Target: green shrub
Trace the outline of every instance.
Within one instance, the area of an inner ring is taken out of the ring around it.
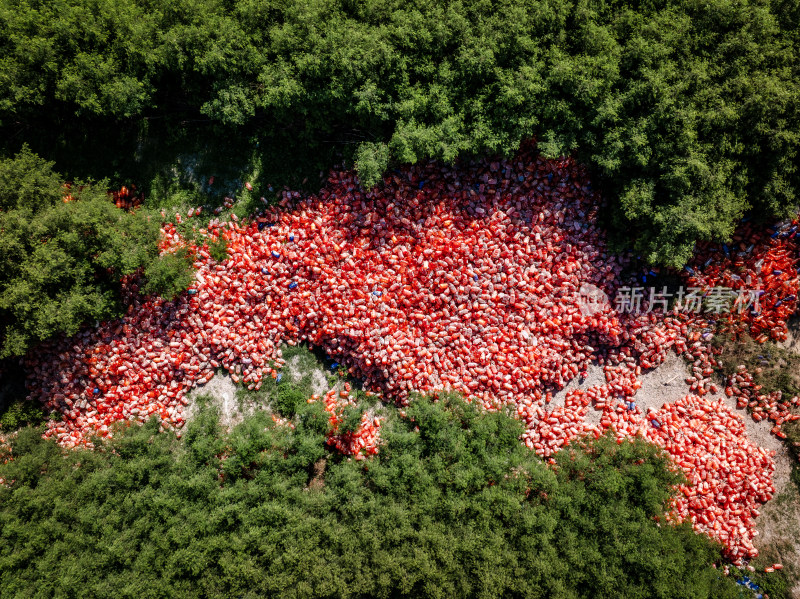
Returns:
[[[63,451],[32,429],[24,429],[14,441],[14,460],[0,467],[0,476],[15,483],[0,487],[0,578],[3,597],[100,596],[262,597],[266,596],[367,597],[737,597],[733,581],[721,578],[711,564],[719,558],[719,548],[687,526],[658,525],[654,518],[664,511],[677,476],[669,470],[660,451],[640,441],[618,444],[610,436],[557,453],[555,469],[547,466],[517,440],[522,425],[504,414],[488,414],[454,396],[435,402],[421,398],[407,407],[408,419],[391,411],[381,433],[381,454],[362,463],[330,452],[325,445],[329,417],[321,402],[300,404],[295,429],[275,423],[261,411],[221,437],[216,414],[207,407],[188,425],[181,440],[158,430],[158,420],[123,430],[96,450]]]
[[[116,207],[109,198],[104,181],[93,185],[76,183],[69,189],[63,186],[61,177],[52,171],[52,165],[25,148],[14,158],[0,161],[0,358],[22,355],[33,345],[56,334],[74,334],[84,323],[109,319],[121,313],[120,278],[144,269],[150,279],[145,287],[154,292],[172,295],[192,279],[193,273],[187,261],[168,256],[160,258],[158,247],[160,222],[144,211],[127,212]]]
[[[272,407],[281,415],[285,417],[290,418],[294,416],[301,405],[307,401],[308,397],[301,391],[290,384],[279,385],[275,398],[272,403]]]
[[[363,408],[360,406],[345,406],[342,411],[341,416],[341,420],[338,426],[338,432],[344,434],[356,432],[359,428],[363,417]]]
[[[250,148],[281,139],[270,163],[297,152],[320,156],[336,145],[339,158],[354,160],[364,186],[376,184],[390,163],[512,153],[525,138],[537,137],[548,157],[572,152],[591,168],[611,201],[607,219],[615,226],[617,247],[629,247],[648,260],[679,267],[686,261],[696,240],[728,239],[739,218],[748,210],[765,219],[788,215],[798,203],[800,127],[799,23],[797,0],[735,0],[635,2],[544,0],[441,3],[296,0],[265,6],[246,0],[205,2],[120,0],[114,2],[78,0],[54,4],[6,0],[0,19],[0,45],[4,50],[0,71],[0,127],[12,147],[23,134],[60,132],[64,123],[80,120],[72,155],[84,155],[85,130],[131,126],[127,161],[141,167],[142,130],[171,117],[180,131],[189,123],[210,122],[200,133],[199,148],[243,138]],[[55,137],[60,143],[39,145],[66,155],[71,140]]]
[[[168,300],[172,300],[179,294],[186,290],[194,280],[194,272],[191,265],[192,260],[185,249],[181,248],[174,252],[166,253],[159,256],[148,265],[144,272],[146,282],[143,288],[145,293],[158,295]]]
[[[217,240],[210,241],[208,245],[209,249],[209,253],[214,260],[220,262],[224,260],[228,257],[227,248],[227,240],[223,237],[220,236]]]
[[[31,401],[20,399],[3,406],[0,409],[0,428],[4,431],[12,431],[24,426],[37,426],[43,423],[46,418],[46,414],[41,405]]]

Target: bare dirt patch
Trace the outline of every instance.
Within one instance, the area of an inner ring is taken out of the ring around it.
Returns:
[[[294,355],[287,362],[284,369],[293,383],[299,383],[308,377],[311,390],[313,394],[322,395],[330,388],[329,379],[321,365],[313,365],[309,366],[307,362],[303,360],[301,355]]]
[[[795,315],[787,322],[788,334],[786,340],[777,344],[778,346],[795,353],[796,354],[800,354],[800,315]]]
[[[243,420],[245,412],[236,400],[237,387],[228,374],[223,372],[218,372],[209,382],[194,389],[188,394],[189,404],[185,411],[185,418],[187,422],[194,418],[199,410],[198,398],[203,396],[207,397],[211,404],[218,409],[220,417],[220,424],[228,430]]]
[[[587,369],[585,377],[578,376],[573,379],[562,389],[553,395],[553,400],[544,408],[548,411],[552,411],[555,407],[564,407],[566,397],[569,392],[578,389],[586,390],[594,386],[602,385],[606,383],[606,378],[602,366],[596,363],[591,363]]]
[[[235,384],[227,373],[220,371],[206,384],[197,387],[188,394],[189,404],[185,411],[185,417],[188,422],[196,415],[199,409],[199,398],[206,396],[208,401],[220,411],[220,424],[227,429],[231,429],[242,421],[244,417],[260,410],[270,411],[273,400],[290,391],[298,393],[306,400],[313,394],[322,395],[332,388],[339,388],[341,380],[326,369],[324,357],[302,346],[283,346],[283,351],[286,362],[277,379],[266,378],[260,390],[248,390],[240,385]]]
[[[587,369],[585,377],[576,377],[569,382],[565,387],[553,395],[551,402],[545,406],[545,410],[549,412],[558,407],[564,407],[567,394],[572,391],[578,389],[586,390],[592,387],[602,385],[606,383],[606,378],[602,366],[596,363],[591,363]],[[599,426],[602,414],[602,412],[595,410],[590,407],[586,416],[585,420],[588,424]]]

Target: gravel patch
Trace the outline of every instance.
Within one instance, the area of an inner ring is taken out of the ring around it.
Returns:
[[[245,414],[236,398],[237,387],[228,374],[223,372],[217,372],[209,382],[203,385],[199,385],[187,394],[188,404],[185,411],[185,418],[188,423],[199,413],[197,398],[201,396],[207,396],[211,398],[211,405],[219,409],[220,423],[224,428],[229,429],[241,422]]]
[[[329,390],[328,379],[322,365],[317,365],[316,367],[303,369],[303,363],[300,356],[296,355],[289,359],[285,365],[284,370],[292,382],[300,382],[305,376],[310,375],[312,392],[321,396]]]

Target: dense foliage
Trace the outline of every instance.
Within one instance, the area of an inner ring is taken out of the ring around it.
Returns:
[[[37,402],[17,398],[0,402],[0,432],[14,431],[26,425],[37,425],[41,424],[45,421],[46,417],[45,413]]]
[[[127,212],[116,207],[109,198],[103,183],[66,187],[51,165],[25,148],[15,158],[0,160],[0,358],[23,354],[30,346],[57,333],[74,334],[83,323],[115,317],[120,311],[120,278],[141,269],[149,276],[146,289],[151,292],[169,295],[189,284],[188,262],[170,256],[159,257],[158,245],[160,222],[142,211]]]
[[[244,422],[229,435],[220,435],[215,413],[205,409],[180,439],[158,432],[158,423],[132,428],[96,451],[63,451],[31,429],[23,430],[13,444],[14,460],[0,467],[0,476],[14,483],[0,487],[0,571],[4,597],[56,596],[317,597],[733,597],[732,583],[709,565],[719,556],[718,549],[686,527],[659,526],[653,517],[663,512],[674,477],[652,446],[603,438],[586,448],[561,451],[551,469],[519,443],[520,423],[506,416],[486,413],[453,397],[436,403],[421,399],[408,408],[407,420],[391,414],[383,432],[385,443],[378,457],[359,463],[328,452],[323,445],[328,421],[320,403],[296,405],[295,429],[275,424],[263,413]]]
[[[87,129],[107,120],[201,113],[236,133],[241,124],[270,123],[265,132],[288,132],[301,146],[326,143],[330,137],[358,145],[352,156],[366,184],[374,184],[391,160],[413,162],[429,156],[449,160],[462,155],[511,151],[526,137],[537,136],[543,150],[551,155],[574,151],[600,175],[613,202],[611,216],[623,245],[631,245],[648,260],[676,265],[686,262],[695,239],[726,238],[739,218],[750,208],[761,217],[785,214],[798,202],[800,123],[799,37],[800,3],[796,0],[661,0],[643,3],[575,0],[428,2],[303,0],[283,2],[201,0],[156,1],[132,0],[66,0],[62,2],[3,0],[0,10],[0,125],[23,140],[30,124],[44,118],[56,129],[79,116]]]

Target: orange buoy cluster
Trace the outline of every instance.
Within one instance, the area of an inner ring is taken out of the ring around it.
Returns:
[[[688,396],[679,401],[664,405],[662,409],[649,412],[639,430],[645,438],[664,447],[687,477],[689,484],[680,486],[680,492],[674,500],[668,518],[676,521],[689,520],[695,529],[717,539],[726,547],[729,557],[736,561],[758,555],[753,543],[755,528],[754,518],[759,515],[758,504],[769,501],[775,490],[771,481],[775,466],[770,453],[747,440],[744,423],[740,416],[731,412],[724,401]]]
[[[511,160],[479,162],[461,169],[426,162],[396,171],[375,191],[363,191],[352,172],[332,172],[327,185],[313,197],[285,191],[279,206],[270,208],[248,223],[212,221],[203,234],[227,238],[228,259],[214,263],[205,247],[193,247],[197,281],[176,302],[138,298],[135,280],[129,283],[130,310],[124,318],[44,346],[27,358],[30,394],[64,415],[62,422],[51,422],[47,433],[66,446],[87,443],[88,434],[108,435],[112,422],[159,416],[165,428],[182,427],[188,389],[209,381],[218,367],[227,370],[235,381],[254,389],[283,365],[279,344],[305,341],[321,347],[370,388],[404,404],[412,392],[459,391],[490,409],[512,404],[528,426],[522,441],[546,457],[575,436],[609,427],[629,436],[646,430],[634,402],[642,370],[656,366],[673,350],[693,361],[692,391],[699,396],[715,390],[711,375],[716,363],[707,342],[709,322],[705,314],[649,312],[624,315],[609,305],[586,311],[580,292],[587,283],[613,297],[629,258],[610,255],[595,221],[600,204],[584,172],[570,159],[546,161],[529,145]],[[592,360],[603,365],[607,384],[569,394],[565,407],[547,411],[552,393],[586,370]],[[353,456],[373,453],[380,424],[366,418],[356,436],[333,435],[330,444]],[[708,499],[712,507],[694,501],[678,514],[705,528],[709,509],[730,528],[738,522],[752,533],[752,522]],[[705,420],[693,417],[680,424],[695,437],[716,440],[714,427],[691,428]],[[164,224],[162,251],[185,245],[173,224]],[[752,555],[745,536],[725,536],[731,555]],[[764,468],[751,500],[762,501],[771,470]],[[747,442],[743,428],[726,445],[735,456]],[[584,424],[589,407],[604,411],[599,428]],[[768,334],[778,335],[773,303],[764,313]],[[330,397],[325,403],[335,421],[341,398]],[[752,472],[739,463],[743,477]]]
[[[255,388],[281,364],[278,347],[282,340],[305,340],[322,347],[372,387],[404,402],[411,391],[459,390],[491,406],[523,398],[537,402],[575,376],[597,354],[595,348],[619,345],[624,331],[614,310],[588,316],[581,313],[575,297],[578,281],[589,281],[609,291],[621,272],[623,261],[606,255],[602,236],[593,223],[598,201],[588,190],[588,180],[570,161],[544,161],[529,148],[512,161],[487,163],[461,170],[429,164],[412,167],[389,178],[381,191],[363,192],[351,172],[334,173],[319,195],[305,199],[286,191],[283,206],[295,202],[293,209],[270,209],[252,224],[211,223],[209,234],[227,236],[229,259],[214,264],[205,248],[196,248],[197,281],[185,296],[169,305],[158,299],[136,300],[125,318],[50,346],[30,359],[31,393],[65,414],[63,422],[52,424],[52,433],[67,445],[82,442],[87,431],[105,434],[113,420],[161,415],[166,426],[181,425],[185,390],[212,377],[215,369],[223,366],[235,379]],[[164,251],[183,243],[172,225],[164,226]]]
[[[131,184],[131,188],[123,186],[118,190],[108,192],[115,205],[120,209],[131,210],[141,205],[144,201],[144,194],[140,192],[136,194],[136,186]],[[72,194],[73,184],[70,182],[65,182],[62,186],[64,195],[61,200],[65,203],[69,203],[75,200],[75,196]],[[77,190],[81,191],[84,186],[80,186]]]
[[[779,224],[772,228],[757,229],[748,222],[743,224],[734,235],[732,245],[704,244],[695,255],[692,266],[687,267],[689,274],[688,283],[707,291],[713,288],[726,288],[735,291],[757,290],[758,301],[746,306],[721,313],[720,317],[731,323],[745,326],[753,338],[762,343],[768,339],[784,340],[787,334],[786,321],[797,309],[797,298],[800,287],[797,270],[800,260],[796,238],[800,229],[800,225],[797,219]]]
[[[126,210],[131,210],[141,205],[144,200],[144,193],[137,193],[137,189],[135,185],[131,185],[131,189],[123,185],[118,191],[111,192],[112,197],[114,202],[117,207]]]
[[[75,198],[71,192],[72,188],[72,183],[66,182],[62,185],[63,193],[62,199],[63,203],[69,203],[75,200]]]
[[[374,415],[367,411],[362,416],[358,429],[354,431],[340,431],[340,425],[343,420],[343,411],[346,406],[356,406],[357,402],[350,394],[350,384],[346,382],[344,390],[338,392],[334,389],[329,390],[323,398],[325,409],[330,414],[331,432],[328,437],[328,444],[343,454],[353,456],[357,461],[378,453],[379,436],[382,418]],[[313,396],[309,401],[318,401],[319,396]]]

